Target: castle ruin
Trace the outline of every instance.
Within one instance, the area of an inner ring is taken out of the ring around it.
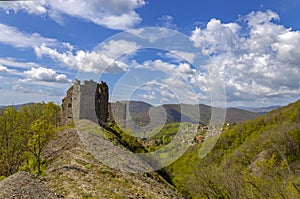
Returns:
[[[68,89],[66,97],[62,101],[62,125],[72,125],[74,120],[87,119],[99,124],[102,126],[106,126],[108,122],[117,122],[121,128],[126,126],[126,103],[119,102],[113,103],[108,103],[109,97],[109,90],[107,84],[104,82],[98,83],[92,80],[88,81],[83,81],[82,85],[79,80],[75,80],[74,84]]]

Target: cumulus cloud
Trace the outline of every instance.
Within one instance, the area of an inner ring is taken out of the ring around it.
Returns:
[[[109,0],[111,1],[103,0],[92,0],[88,1],[74,0],[65,1],[65,0],[41,0],[37,1],[18,1],[2,2],[0,5],[1,8],[7,11],[7,12],[12,11],[16,12],[22,10],[30,14],[39,15],[47,15],[51,17],[59,22],[62,20],[62,15],[67,15],[83,19],[108,28],[115,29],[127,29],[141,22],[141,18],[135,10],[145,5],[147,3],[143,0]]]
[[[208,100],[208,90],[206,84],[206,80],[203,73],[202,75],[198,70],[192,68],[190,64],[186,63],[181,63],[175,64],[164,61],[159,59],[157,60],[148,60],[141,64],[136,66],[137,69],[142,69],[157,72],[161,75],[157,75],[158,79],[147,81],[141,89],[146,92],[139,96],[145,99],[150,100],[157,99],[161,103],[170,102],[170,101],[182,103],[188,103],[193,104],[198,102],[203,99]]]
[[[162,72],[166,75],[167,79],[164,79],[165,82],[169,82],[169,85],[176,86],[181,88],[186,87],[184,82],[191,82],[191,79],[193,79],[200,74],[197,70],[192,68],[190,64],[186,63],[183,63],[175,64],[163,61],[163,60],[158,59],[156,60],[150,60],[146,61],[139,65],[135,66],[136,68],[140,69],[144,69],[152,71],[157,71]]]
[[[43,44],[47,44],[49,46],[53,45],[56,43],[56,39],[46,38],[43,37],[37,33],[30,34],[21,32],[21,31],[14,27],[3,24],[0,23],[0,43],[10,45],[14,47],[21,48],[29,48],[34,46],[38,46]]]
[[[96,51],[91,52],[82,50],[74,50],[76,49],[72,44],[64,42],[60,42],[54,39],[42,37],[42,36],[36,33],[30,34],[22,32],[16,28],[4,24],[0,24],[0,42],[18,48],[33,48],[38,57],[47,56],[60,63],[70,68],[86,72],[120,72],[125,71],[130,67],[122,61],[116,59],[125,54],[134,54],[140,47],[137,43],[124,40],[111,40],[98,47]],[[34,67],[35,69],[38,65],[30,62],[26,63],[17,62],[10,58],[0,58],[0,64],[8,66],[29,68]]]
[[[202,29],[196,27],[189,39],[193,42],[195,47],[199,48],[202,53],[211,57],[211,62],[219,72],[220,78],[224,81],[229,101],[248,100],[253,100],[270,99],[278,97],[292,97],[299,96],[300,80],[299,82],[300,72],[300,53],[298,49],[300,48],[300,32],[285,27],[275,22],[280,20],[278,14],[270,10],[265,12],[253,12],[242,18],[245,23],[247,32],[240,33],[241,25],[237,23],[223,23],[219,20],[213,19],[207,24],[206,28]]]
[[[103,44],[101,47],[101,49],[97,49],[100,53],[105,55],[108,57],[117,58],[125,54],[133,54],[141,47],[135,42],[134,42],[123,40],[109,40],[108,42]]]
[[[0,73],[9,73],[9,71],[7,67],[0,65]]]
[[[135,42],[131,42],[124,40],[110,40],[109,42],[102,45],[95,51],[90,52],[88,51],[78,50],[74,51],[71,45],[69,43],[69,49],[62,52],[56,49],[49,47],[45,45],[39,46],[35,46],[34,49],[37,56],[48,56],[54,60],[67,66],[67,67],[75,69],[86,72],[108,72],[112,73],[121,72],[127,71],[129,67],[126,63],[117,59],[122,55],[127,53],[132,54],[136,52],[139,47]]]
[[[190,39],[194,42],[194,46],[197,47],[201,48],[203,54],[208,55],[219,53],[226,51],[233,50],[240,44],[240,40],[237,36],[238,30],[239,32],[240,27],[238,24],[234,23],[222,24],[221,21],[213,18],[208,23],[206,27],[206,29],[201,29],[197,27],[195,29],[192,33],[191,37]]]
[[[151,102],[151,101],[163,103],[173,101],[177,99],[176,95],[172,92],[172,88],[165,84],[157,81],[158,80],[150,80],[152,81],[148,81],[140,88],[143,92],[143,93],[138,95],[139,97],[143,99]]]
[[[62,83],[70,83],[71,81],[63,74],[57,74],[53,69],[49,69],[41,67],[37,68],[30,68],[32,69],[24,72],[24,73],[27,79],[25,80],[28,81],[32,80],[37,81],[51,82]]]

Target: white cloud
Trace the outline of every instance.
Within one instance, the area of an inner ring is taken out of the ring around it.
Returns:
[[[227,95],[229,101],[247,100],[256,103],[261,103],[262,99],[269,98],[277,98],[281,93],[281,97],[295,97],[299,96],[300,81],[300,53],[298,49],[300,48],[300,32],[285,27],[274,22],[279,20],[278,14],[271,11],[265,12],[253,12],[243,18],[246,23],[248,32],[240,32],[240,25],[236,23],[223,24],[220,20],[213,19],[207,24],[206,28],[202,29],[196,27],[190,38],[194,42],[194,46],[200,48],[202,53],[210,56],[212,64],[216,67],[210,70],[217,70],[226,87]]]
[[[205,99],[208,100],[208,90],[206,87],[206,82],[205,77],[196,70],[191,67],[190,64],[186,63],[173,64],[160,60],[148,60],[141,64],[136,66],[136,68],[148,70],[156,72],[161,74],[157,75],[158,79],[146,82],[142,89],[148,93],[139,96],[145,99],[150,100],[156,95],[156,99],[158,99],[160,103],[170,102],[171,101],[175,103],[179,102],[182,103],[189,103],[193,104]],[[155,91],[155,93],[152,92]]]
[[[9,73],[9,71],[7,67],[0,65],[0,73]]]
[[[213,18],[208,23],[206,27],[206,29],[201,29],[197,27],[195,29],[192,33],[190,39],[194,42],[194,46],[197,47],[201,48],[203,54],[208,55],[219,53],[226,51],[230,51],[235,49],[240,43],[240,41],[238,37],[237,36],[238,31],[240,30],[240,26],[238,24],[234,23],[222,24],[221,21]]]
[[[191,52],[180,51],[176,50],[171,50],[171,51],[165,54],[164,56],[167,56],[165,57],[170,58],[176,60],[178,62],[182,62],[184,60],[189,61],[187,62],[193,63],[195,58],[196,58],[196,54]]]
[[[75,0],[47,0],[49,1],[42,0],[37,1],[17,1],[1,3],[0,7],[8,12],[12,10],[16,12],[22,10],[30,14],[39,15],[47,15],[51,17],[59,22],[62,20],[62,15],[68,15],[74,17],[80,18],[94,23],[99,25],[113,29],[127,29],[141,22],[142,19],[140,17],[135,11],[136,9],[141,7],[147,3],[143,0],[109,0],[111,1],[103,0],[91,0],[87,1]]]
[[[45,14],[46,14],[47,11],[45,7],[44,6],[46,1],[44,0],[40,0],[38,1],[11,1],[1,2],[0,7],[5,10],[6,10],[8,14],[11,10],[15,12],[16,12],[19,10],[23,10],[30,14],[40,15]]]
[[[24,33],[18,30],[17,28],[3,24],[0,23],[0,43],[1,43],[13,46],[19,48],[27,48],[44,44],[50,45],[54,45],[56,42],[56,39],[46,38],[43,37],[37,33],[30,34]]]
[[[112,58],[117,58],[125,54],[134,54],[140,47],[136,42],[132,42],[124,40],[109,40],[109,41],[101,46],[101,49],[99,49],[100,53]]]
[[[108,72],[112,73],[121,72],[127,71],[129,67],[126,63],[115,59],[127,52],[129,53],[133,53],[137,50],[138,46],[133,42],[128,42],[124,40],[116,41],[113,40],[102,46],[103,48],[97,51],[92,51],[92,52],[80,50],[75,51],[71,49],[60,53],[57,49],[50,48],[45,45],[39,46],[34,47],[35,52],[39,57],[44,56],[48,56],[54,60],[58,61],[58,62],[63,64],[70,68],[75,69],[86,72]]]
[[[53,69],[49,69],[41,67],[37,68],[30,68],[32,69],[24,72],[24,73],[27,79],[24,81],[32,81],[30,80],[39,81],[49,82],[64,83],[70,83],[71,81],[63,74],[57,74]]]
[[[39,65],[33,62],[25,62],[17,61],[16,59],[12,58],[0,58],[0,65],[12,67],[19,68],[30,68],[34,67],[35,68],[39,66]]]
[[[129,33],[134,37],[135,37],[146,40],[150,43],[153,43],[158,46],[159,46],[160,43],[154,43],[156,42],[159,40],[162,41],[167,38],[172,38],[175,34],[179,34],[176,32],[168,30],[170,29],[164,28],[160,28],[154,27],[156,28],[149,27],[147,28],[132,29],[128,30],[128,34]],[[160,48],[164,49],[163,46]],[[164,47],[166,47],[165,45]],[[174,35],[171,35],[172,34]]]
[[[129,66],[121,60],[114,60],[125,54],[134,54],[139,49],[139,45],[137,43],[124,40],[111,40],[97,48],[97,52],[95,51],[91,52],[82,50],[75,50],[75,47],[69,43],[61,42],[54,39],[45,38],[36,33],[30,34],[21,32],[17,28],[1,24],[0,25],[0,29],[2,29],[0,33],[0,42],[19,48],[25,48],[32,47],[38,57],[44,56],[48,56],[54,60],[70,68],[86,72],[120,72],[128,70]],[[8,66],[29,68],[34,67],[35,69],[38,65],[30,62],[26,63],[17,62],[13,59],[9,58],[0,58],[0,64]]]
[[[176,95],[172,92],[173,88],[166,84],[159,82],[157,80],[153,80],[146,82],[141,89],[144,92],[146,92],[146,95],[145,93],[137,95],[141,98],[145,100],[151,101],[157,103],[157,102],[162,103],[169,102],[173,101],[177,99]]]
[[[176,27],[176,26],[173,22],[173,17],[169,15],[163,15],[162,17],[158,18],[159,24],[157,25],[172,29],[175,29]]]
[[[12,87],[13,91],[24,93],[35,93],[36,91],[27,87],[25,87],[19,84],[17,84]]]

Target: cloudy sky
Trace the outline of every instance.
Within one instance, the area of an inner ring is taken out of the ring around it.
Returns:
[[[300,2],[296,0],[251,0],[247,1],[233,0],[212,0],[208,1],[196,0],[183,1],[179,0],[166,1],[140,0],[38,0],[34,1],[0,1],[0,105],[7,105],[41,101],[53,101],[58,104],[75,79],[92,79],[96,81],[105,80],[110,88],[110,97],[111,101],[122,100],[142,100],[153,104],[174,103],[200,103],[213,104],[212,101],[224,100],[228,106],[261,106],[284,105],[299,99],[300,93]]]

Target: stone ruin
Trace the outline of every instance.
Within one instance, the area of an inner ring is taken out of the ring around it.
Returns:
[[[120,102],[113,103],[109,103],[109,90],[107,84],[104,82],[98,83],[92,80],[88,81],[83,81],[82,85],[79,80],[75,80],[74,84],[69,88],[65,97],[62,101],[62,125],[73,125],[74,120],[87,119],[99,124],[102,126],[106,126],[108,122],[116,122],[121,127],[126,127],[126,103]]]

